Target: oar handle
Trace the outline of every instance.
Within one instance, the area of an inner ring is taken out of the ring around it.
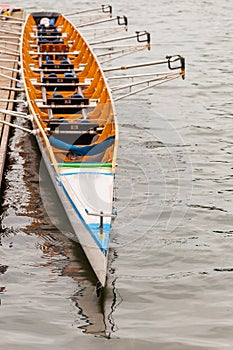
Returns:
[[[185,61],[184,57],[183,57],[180,55],[174,55],[170,56],[166,56],[166,59],[168,59],[168,66],[170,70],[181,69],[185,69]],[[177,66],[178,65],[172,66],[172,63],[176,62],[179,61],[181,65]]]
[[[140,31],[136,31],[137,36],[137,40],[139,43],[143,42],[147,42],[148,48],[150,51],[151,35],[150,33],[146,31],[142,32]],[[145,39],[141,39],[141,37],[146,37]]]
[[[168,59],[168,68],[171,70],[181,69],[181,73],[182,79],[185,79],[185,58],[180,55],[175,55],[171,56],[166,56],[166,59]],[[181,63],[178,65],[173,65],[174,62],[176,62],[178,61]]]
[[[122,26],[120,25],[124,25],[126,28],[128,25],[128,18],[127,17],[123,15],[124,16],[117,16],[118,24],[118,25]]]
[[[110,13],[111,16],[112,14],[112,6],[110,5],[102,5],[102,12],[105,13]]]

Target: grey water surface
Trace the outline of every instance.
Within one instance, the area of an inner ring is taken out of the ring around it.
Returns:
[[[147,350],[222,350],[233,348],[233,169],[232,163],[233,145],[232,81],[233,3],[228,0],[173,1],[159,0],[154,2],[119,0],[112,2],[115,15],[128,15],[130,27],[129,33],[139,30],[148,30],[152,36],[152,50],[122,58],[121,64],[134,63],[163,59],[167,55],[180,54],[186,57],[187,74],[185,82],[180,79],[120,101],[116,104],[120,134],[117,177],[116,204],[118,216],[114,223],[111,238],[107,287],[101,297],[97,298],[95,290],[96,279],[78,244],[70,240],[72,233],[46,172],[34,138],[18,130],[14,131],[10,142],[8,167],[5,172],[5,188],[2,194],[2,224],[0,236],[0,348],[6,350],[78,349]],[[42,9],[52,9],[64,13],[95,6],[103,2],[75,1],[17,1],[13,5],[25,7],[28,12]]]

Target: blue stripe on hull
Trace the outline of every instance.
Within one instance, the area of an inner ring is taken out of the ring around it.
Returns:
[[[103,242],[99,236],[100,229],[99,231],[99,223],[93,224],[87,224],[85,220],[83,218],[81,214],[70,196],[66,189],[64,185],[59,180],[59,185],[63,190],[70,203],[78,216],[80,220],[85,227],[91,235],[94,240],[101,251],[105,256],[108,254],[108,244],[110,235],[110,231],[111,225],[109,224],[103,224],[103,233],[105,236],[105,238]]]
[[[109,224],[103,224],[103,231],[104,239],[103,241],[98,237],[101,243],[104,254],[107,255],[108,251],[108,244],[110,236],[110,231],[111,225]],[[99,227],[99,223],[95,223],[94,225],[93,223],[88,225],[90,227],[91,231],[97,235],[99,235],[100,230]]]

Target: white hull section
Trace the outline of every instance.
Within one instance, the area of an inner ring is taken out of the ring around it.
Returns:
[[[39,145],[47,168],[57,192],[65,210],[76,235],[100,283],[104,286],[106,281],[106,277],[108,256],[108,245],[110,233],[111,221],[111,217],[103,217],[103,229],[100,233],[100,218],[97,216],[88,215],[87,212],[92,213],[98,213],[102,212],[108,214],[112,214],[112,204],[114,180],[114,174],[111,173],[111,168],[61,168],[61,173],[58,177],[53,168],[45,151],[38,140]]]

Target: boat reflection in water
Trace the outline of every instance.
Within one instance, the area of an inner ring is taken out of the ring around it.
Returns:
[[[96,289],[96,284],[97,280],[90,266],[87,265],[85,256],[80,246],[76,243],[70,241],[70,245],[68,246],[66,241],[66,247],[65,251],[63,250],[64,244],[59,245],[57,236],[53,233],[51,236],[47,235],[44,239],[45,239],[44,243],[38,244],[38,248],[42,250],[43,254],[47,261],[45,265],[52,263],[55,270],[59,270],[59,275],[72,278],[77,283],[77,288],[70,297],[73,304],[77,309],[78,318],[75,321],[75,325],[85,333],[106,337],[110,337],[111,333],[115,332],[117,329],[114,319],[113,314],[118,303],[117,298],[117,294],[115,286],[116,279],[102,291],[99,297],[97,296]],[[60,257],[64,255],[65,262],[61,262]]]
[[[39,313],[38,317],[42,318],[51,312],[53,316],[66,314],[66,310],[59,311],[59,307],[65,308],[67,303],[60,300],[55,313],[53,307],[56,300],[69,298],[73,306],[71,310],[71,324],[84,332],[105,337],[109,337],[109,329],[116,328],[112,315],[115,305],[114,289],[109,282],[105,291],[99,298],[96,294],[96,287],[97,279],[84,254],[80,245],[72,240],[72,230],[63,208],[58,198],[44,164],[40,159],[37,145],[35,139],[17,129],[13,134],[10,147],[8,168],[6,172],[6,188],[3,194],[1,231],[0,236],[0,276],[2,276],[0,287],[1,300],[5,296],[15,304],[15,296],[9,291],[17,289],[21,291],[14,314],[14,319],[17,320],[17,313],[21,314],[20,308],[25,308],[25,301],[32,304],[32,315],[27,314],[28,322],[35,322],[33,311],[35,307]],[[49,304],[39,311],[33,301],[35,297],[37,302],[43,304],[45,294]],[[14,273],[15,268],[19,272],[16,281]],[[67,310],[67,317],[70,323],[70,310]],[[26,277],[30,277],[30,288],[28,288],[28,281]],[[69,277],[63,280],[59,277]],[[70,277],[74,282],[69,283]],[[109,256],[111,261],[112,251]],[[49,294],[47,288],[51,288]]]
[[[78,283],[79,287],[74,293],[71,297],[71,299],[75,306],[78,310],[79,317],[83,324],[78,327],[85,333],[93,334],[106,337],[110,337],[112,332],[118,330],[113,317],[113,311],[115,310],[116,302],[115,281],[112,283],[113,289],[109,287],[111,286],[105,288],[105,291],[102,291],[101,295],[97,298],[96,294],[94,291],[94,286],[91,282],[86,279],[80,278],[80,271],[77,271],[77,265],[72,263],[63,268],[63,274],[72,278]],[[106,307],[110,302],[110,308],[108,311]]]
[[[44,207],[47,211],[48,217],[52,222],[54,226],[43,227],[39,226],[35,228],[37,232],[43,239],[43,243],[37,246],[42,250],[48,262],[52,259],[53,265],[56,261],[53,257],[64,256],[65,262],[61,263],[60,259],[57,258],[57,267],[60,275],[72,278],[77,284],[77,288],[70,298],[75,306],[78,310],[78,317],[75,323],[83,332],[97,335],[107,337],[117,329],[113,316],[113,313],[117,304],[115,281],[112,274],[108,284],[98,297],[96,287],[98,281],[79,243],[74,242],[75,237],[71,226],[57,195],[42,159],[40,166],[39,177],[40,175],[40,192]],[[109,264],[116,259],[116,253],[110,250],[109,257]],[[55,225],[58,229],[56,231]]]

